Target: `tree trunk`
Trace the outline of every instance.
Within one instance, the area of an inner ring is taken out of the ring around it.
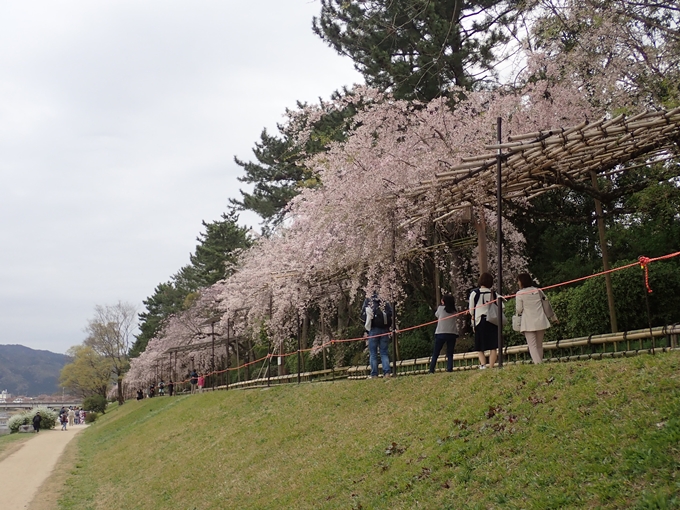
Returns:
[[[117,380],[117,398],[119,406],[124,404],[123,388],[122,385],[123,377],[122,375],[118,375]]]

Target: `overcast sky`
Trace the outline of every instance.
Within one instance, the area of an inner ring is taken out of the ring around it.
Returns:
[[[8,0],[0,5],[0,344],[18,344],[60,353],[83,341],[85,327],[96,306],[126,301],[143,310],[142,301],[186,263],[195,247],[202,220],[216,221],[226,209],[229,197],[238,197],[240,168],[233,161],[234,154],[247,161],[263,127],[274,130],[286,107],[294,107],[296,100],[316,101],[318,97],[328,98],[334,90],[362,81],[349,59],[340,57],[311,32],[311,18],[319,12],[318,0],[185,1],[161,0]],[[244,223],[257,226],[257,216],[243,216]]]

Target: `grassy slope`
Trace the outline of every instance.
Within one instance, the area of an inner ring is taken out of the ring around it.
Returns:
[[[0,461],[1,461],[8,456],[18,448],[20,444],[26,441],[33,436],[30,434],[8,434],[0,436]]]
[[[60,504],[65,508],[188,509],[229,508],[433,508],[680,508],[680,352],[618,360],[534,366],[511,366],[504,369],[405,378],[278,387],[267,390],[234,391],[130,402],[106,415],[79,438],[80,455]]]

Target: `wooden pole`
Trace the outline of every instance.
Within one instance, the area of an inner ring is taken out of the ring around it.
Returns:
[[[396,331],[396,312],[394,288],[394,283],[392,283],[390,291],[391,295],[390,297],[392,310],[392,323],[391,325],[392,329],[391,333],[393,349],[392,377],[396,377],[397,375],[398,343]],[[395,210],[392,213],[392,266],[394,271],[396,272],[396,225]],[[383,366],[383,371],[386,369]],[[380,354],[382,357],[382,352]]]
[[[227,391],[229,388],[229,380],[230,376],[229,369],[229,363],[230,359],[229,355],[230,333],[230,320],[228,316],[227,320],[226,351],[225,373],[226,377],[225,380],[225,384]]]
[[[301,327],[299,313],[298,311],[297,318],[297,344],[298,342],[297,351],[297,382],[299,386],[301,379]]]
[[[441,277],[437,261],[436,252],[433,254],[434,270],[434,275],[435,297],[435,302],[434,306],[436,310],[439,305],[441,301]],[[435,247],[439,242],[436,225],[433,225],[434,231],[433,236],[434,243]]]
[[[503,302],[501,298],[502,294],[503,273],[502,252],[502,190],[501,186],[502,180],[502,153],[499,147],[497,157],[497,222],[497,252],[498,264],[497,287],[497,305],[499,313],[499,324],[497,328],[498,334],[498,365],[501,369],[503,365],[503,326],[502,322],[503,316]],[[502,117],[497,117],[497,139],[499,144],[502,143]]]
[[[603,264],[603,268],[605,272],[605,281],[606,287],[611,329],[612,333],[618,333],[617,321],[611,276],[610,271],[608,252],[602,206],[600,200],[594,199],[595,205],[599,238],[602,255]],[[599,189],[596,172],[592,169],[590,172],[593,186],[596,191]]]
[[[488,256],[486,234],[486,224],[483,212],[480,205],[480,213],[476,215],[473,210],[474,218],[474,223],[477,234],[478,244],[478,262],[480,275],[482,273],[488,272]]]

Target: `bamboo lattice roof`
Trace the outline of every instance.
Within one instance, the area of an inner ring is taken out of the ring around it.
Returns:
[[[430,193],[436,192],[438,204],[434,211],[434,221],[441,221],[479,201],[474,199],[482,190],[484,196],[495,197],[498,150],[501,150],[502,194],[505,199],[522,198],[530,199],[557,187],[579,185],[591,180],[592,171],[601,176],[627,163],[644,158],[645,164],[680,156],[680,107],[669,111],[656,111],[646,112],[630,117],[623,115],[608,120],[604,118],[592,123],[585,122],[571,127],[507,137],[509,142],[486,145],[484,149],[496,151],[462,159],[462,163],[444,172],[435,174],[433,179],[421,182],[418,186],[407,191],[403,196],[411,198],[413,205],[405,225],[418,221],[431,213],[420,206]],[[472,186],[469,179],[475,177],[475,182]]]

